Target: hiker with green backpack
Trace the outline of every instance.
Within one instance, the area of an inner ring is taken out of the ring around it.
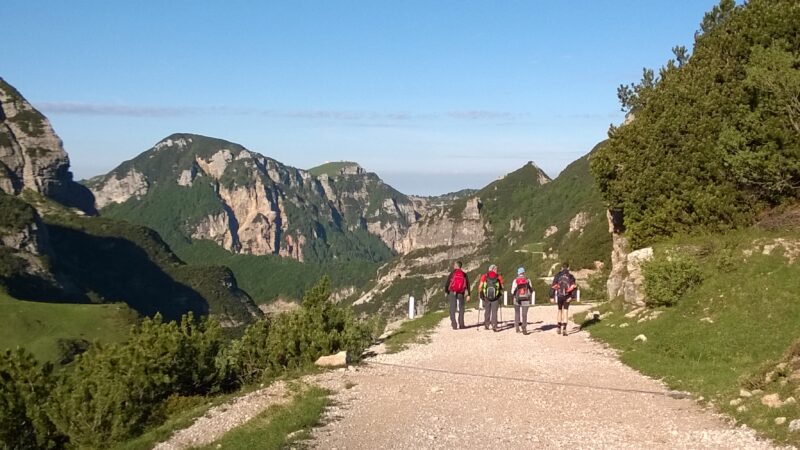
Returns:
[[[512,284],[511,290],[513,297],[513,302],[515,313],[515,331],[519,334],[521,326],[522,334],[527,335],[527,320],[528,310],[531,305],[533,292],[533,286],[531,281],[525,274],[525,268],[519,267],[517,271],[517,277]]]
[[[484,328],[488,330],[490,321],[494,332],[498,332],[497,322],[498,318],[499,300],[504,290],[504,282],[502,277],[497,271],[497,265],[491,264],[487,272],[481,276],[479,284],[479,291],[480,299],[483,300],[485,309],[484,322]]]
[[[466,328],[464,321],[464,315],[465,301],[469,301],[470,291],[470,286],[468,277],[466,272],[462,270],[462,261],[456,261],[453,266],[453,270],[450,274],[445,284],[445,293],[448,299],[451,325],[454,330],[461,328],[462,329]],[[458,317],[456,321],[456,311],[458,311]]]
[[[569,271],[569,263],[565,261],[562,265],[562,269],[559,273],[555,275],[550,291],[550,303],[557,303],[558,310],[557,313],[557,333],[567,337],[568,310],[571,300],[576,298],[577,290],[577,284],[575,278]]]

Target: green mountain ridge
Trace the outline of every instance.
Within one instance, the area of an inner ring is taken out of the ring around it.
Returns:
[[[393,316],[403,315],[408,295],[414,296],[424,310],[443,307],[443,285],[454,260],[462,260],[474,285],[490,263],[496,264],[508,280],[516,273],[517,266],[525,266],[530,277],[547,277],[555,265],[564,260],[570,261],[588,295],[598,297],[603,295],[606,270],[610,262],[611,242],[604,203],[589,170],[589,161],[602,143],[588,154],[567,166],[556,179],[551,180],[534,163],[529,163],[486,186],[469,197],[456,200],[443,216],[449,220],[459,221],[469,202],[479,200],[480,219],[488,231],[484,240],[473,245],[446,246],[418,249],[398,257],[380,269],[378,278],[360,295],[351,298],[357,311],[369,315],[377,313]],[[537,279],[535,285],[540,302],[547,294],[546,282]],[[558,230],[548,234],[547,230],[552,227]]]

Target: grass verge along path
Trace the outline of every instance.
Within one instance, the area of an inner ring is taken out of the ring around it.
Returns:
[[[280,449],[307,438],[311,429],[320,424],[322,414],[330,401],[330,391],[315,386],[311,386],[300,390],[289,404],[270,407],[253,419],[229,432],[220,439],[209,445],[201,448],[206,450],[221,449]]]
[[[404,322],[401,326],[384,341],[386,347],[387,353],[396,353],[402,351],[410,344],[427,342],[429,336],[436,327],[448,314],[446,311],[431,311],[418,318]]]

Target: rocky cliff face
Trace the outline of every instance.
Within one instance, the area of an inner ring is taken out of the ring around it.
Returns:
[[[20,95],[17,90],[0,78],[0,189],[9,194],[16,195],[27,189],[34,191],[68,206],[77,208],[87,213],[95,213],[93,200],[89,191],[73,181],[69,166],[69,159],[63,148],[62,142],[54,132],[48,120]]]
[[[399,253],[408,253],[414,250],[444,246],[479,245],[483,243],[487,236],[487,226],[480,213],[481,206],[480,199],[476,197],[468,200],[464,209],[461,214],[453,217],[450,211],[443,208],[436,213],[430,213],[421,220],[412,225],[398,247]]]
[[[613,213],[609,211],[607,215],[609,226],[609,231],[612,235],[611,271],[607,283],[607,292],[609,299],[622,298],[627,303],[639,306],[645,306],[644,279],[642,271],[643,264],[653,258],[653,249],[649,247],[631,251],[628,239],[624,235],[621,213]]]
[[[392,250],[399,251],[408,228],[420,217],[412,201],[354,163],[340,164],[320,170],[307,171],[294,168],[230,142],[196,135],[176,134],[165,139],[133,160],[125,162],[109,174],[94,178],[87,183],[96,196],[98,206],[106,214],[142,223],[157,229],[176,228],[186,238],[210,240],[232,252],[259,255],[274,254],[302,261],[309,259],[324,260],[341,257],[353,251],[374,257],[377,246],[384,248],[377,253],[389,256]],[[178,207],[171,211],[152,205],[165,196],[177,202],[194,201],[197,207]]]

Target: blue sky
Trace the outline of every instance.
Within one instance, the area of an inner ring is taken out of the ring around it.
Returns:
[[[552,177],[605,137],[609,124],[623,120],[616,96],[617,85],[638,80],[643,67],[660,67],[669,57],[675,44],[690,46],[704,12],[717,3],[711,0],[647,1],[622,0],[518,1],[287,1],[282,2],[208,1],[49,1],[5,0],[3,8],[3,37],[0,41],[0,74],[48,116],[70,155],[78,179],[103,173],[147,149],[172,132],[193,132],[230,140],[296,167],[308,168],[326,161],[355,160],[405,193],[430,194],[481,186],[532,159]]]

